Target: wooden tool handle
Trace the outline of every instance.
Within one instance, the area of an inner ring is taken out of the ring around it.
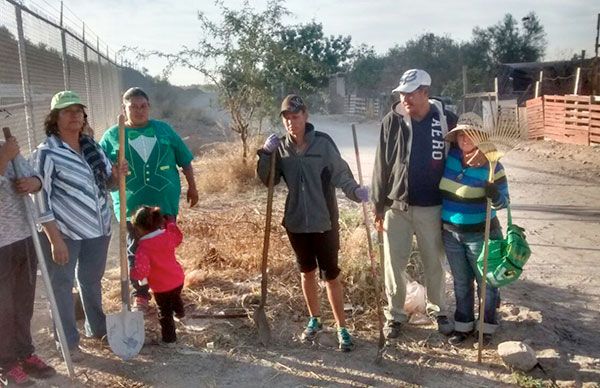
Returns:
[[[120,204],[119,219],[119,250],[120,262],[121,282],[122,302],[128,306],[129,306],[129,291],[128,276],[127,253],[127,221],[126,198],[126,178],[125,174],[119,174],[119,200]],[[123,114],[118,115],[118,130],[119,142],[118,161],[119,167],[125,161],[125,118]]]
[[[8,127],[3,127],[2,130],[3,131],[5,140],[9,140],[7,139],[12,136],[11,133],[10,128]]]

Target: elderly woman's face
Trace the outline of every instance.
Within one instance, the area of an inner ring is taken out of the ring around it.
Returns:
[[[69,131],[79,132],[83,129],[84,123],[84,108],[80,105],[72,105],[60,110],[58,114],[57,125],[60,133]]]
[[[464,153],[468,153],[474,150],[475,146],[473,140],[466,134],[462,131],[459,131],[456,136],[456,138],[458,145],[463,152]]]

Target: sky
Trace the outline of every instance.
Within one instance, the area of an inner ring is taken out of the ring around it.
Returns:
[[[285,20],[290,24],[305,23],[313,20],[322,24],[326,35],[351,35],[353,44],[357,46],[363,43],[374,47],[377,52],[383,54],[389,49],[427,32],[448,36],[458,41],[470,40],[473,26],[486,27],[497,23],[509,12],[518,20],[531,11],[536,12],[547,34],[548,46],[544,60],[568,59],[586,49],[586,58],[594,55],[597,19],[600,8],[600,0],[506,0],[502,1],[444,0],[415,1],[361,0],[290,0],[284,4],[293,14]],[[183,45],[193,47],[200,37],[200,30],[197,12],[202,11],[215,21],[220,16],[212,0],[63,0],[68,10],[70,20],[80,19],[114,51],[126,46],[171,52]],[[202,83],[202,78],[197,72],[178,70],[171,75],[170,81],[175,84],[184,85]],[[139,67],[146,67],[151,75],[159,75],[164,64],[157,60],[140,63]],[[36,0],[40,6],[47,5],[60,8],[60,0]],[[227,7],[234,8],[242,4],[241,0],[223,0]],[[258,10],[263,10],[267,1],[258,0],[250,2]]]

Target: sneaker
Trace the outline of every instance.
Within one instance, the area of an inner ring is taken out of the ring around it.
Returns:
[[[36,383],[28,377],[27,373],[23,369],[20,364],[16,364],[11,368],[4,374],[4,378],[6,382],[6,386],[9,386],[13,384],[17,386],[30,386]]]
[[[301,340],[304,342],[312,342],[316,339],[317,334],[322,328],[322,324],[319,317],[311,317],[308,322],[307,326],[301,335]]]
[[[447,336],[453,333],[454,329],[454,327],[451,321],[449,320],[447,316],[443,315],[440,315],[436,317],[436,319],[438,328],[438,332],[442,334]]]
[[[386,325],[383,330],[385,338],[387,339],[391,339],[398,338],[400,335],[402,325],[400,322],[394,321],[389,321]]]
[[[141,312],[145,314],[149,313],[149,299],[145,297],[140,296],[136,296],[134,300],[134,303],[131,309],[133,311],[137,311]]]
[[[28,374],[34,378],[39,379],[45,379],[53,376],[56,374],[56,370],[52,367],[45,363],[41,358],[34,354],[31,355],[23,360],[21,364],[23,370]]]
[[[348,331],[345,327],[342,327],[337,329],[337,337],[339,345],[339,349],[342,351],[347,352],[351,351],[354,347],[351,336]]]
[[[464,342],[468,337],[469,337],[470,333],[454,331],[450,337],[449,336],[448,342],[452,345],[457,345]]]

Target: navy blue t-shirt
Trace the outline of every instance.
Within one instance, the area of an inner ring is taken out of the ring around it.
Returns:
[[[444,169],[445,154],[444,149],[445,145],[441,126],[438,113],[432,108],[426,117],[419,122],[412,120],[413,133],[411,150],[408,173],[408,204],[414,206],[432,206],[441,205],[442,200],[439,188],[439,183],[443,175]]]

